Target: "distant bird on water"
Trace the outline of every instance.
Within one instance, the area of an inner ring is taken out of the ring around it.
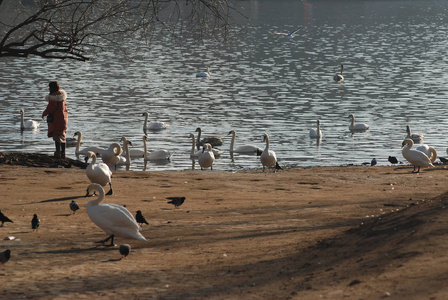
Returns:
[[[185,200],[185,197],[167,197],[166,199],[172,200],[166,203],[171,204],[172,204],[177,208],[183,204]]]
[[[388,159],[389,162],[393,164],[397,164],[398,163],[398,159],[397,158],[393,156],[389,156]]]
[[[5,222],[9,222],[13,223],[13,221],[11,220],[2,213],[0,209],[0,221],[1,223],[0,227],[3,227],[3,225]]]
[[[338,73],[333,77],[334,81],[339,82],[345,81],[344,80],[344,76],[342,74],[343,70],[343,66],[341,63],[341,69],[340,73]]]
[[[3,264],[7,262],[8,261],[9,261],[11,255],[11,251],[8,249],[9,250],[5,250],[5,251],[0,253],[0,263]]]
[[[142,214],[142,213],[139,209],[136,213],[136,218],[135,218],[137,222],[141,227],[144,224],[150,225],[149,224],[145,218]]]
[[[38,229],[40,225],[40,221],[37,215],[38,214],[34,214],[33,218],[31,222],[31,225],[32,229],[33,229],[37,230]]]
[[[74,215],[78,209],[79,211],[79,206],[77,202],[73,200],[72,200],[69,206],[70,208],[73,212]]]
[[[122,258],[128,256],[131,250],[131,249],[130,245],[126,244],[122,244],[121,246],[120,244],[119,251],[122,256]]]

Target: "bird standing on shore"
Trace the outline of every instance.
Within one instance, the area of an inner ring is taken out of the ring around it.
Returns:
[[[2,213],[0,209],[0,220],[1,224],[0,227],[4,227],[3,226],[5,222],[9,222],[13,223],[13,221],[11,220]]]
[[[150,225],[149,224],[145,218],[142,214],[142,213],[139,209],[136,213],[136,218],[135,218],[137,222],[141,227],[144,224]]]
[[[77,202],[73,200],[72,200],[69,206],[70,208],[73,212],[74,215],[78,209],[79,211],[79,206]]]
[[[33,230],[37,230],[38,229],[40,225],[40,221],[37,215],[38,214],[34,214],[33,219],[31,221],[31,226]]]
[[[417,150],[411,149],[413,147],[414,143],[412,139],[408,138],[407,138],[403,141],[402,146],[402,154],[405,159],[414,166],[414,168],[413,173],[417,173],[420,172],[420,168],[423,167],[434,167],[430,159],[426,154],[422,152]],[[418,170],[416,171],[417,166]]]
[[[3,264],[7,262],[8,261],[9,261],[11,254],[10,256],[11,251],[8,249],[9,250],[5,250],[5,251],[0,253],[0,263]]]
[[[398,159],[397,158],[393,156],[389,156],[388,159],[389,162],[393,164],[397,164],[398,163]]]
[[[177,208],[183,204],[185,200],[185,197],[167,197],[166,199],[172,200],[166,203],[171,204],[172,204]]]
[[[127,257],[129,254],[131,250],[131,249],[130,245],[126,244],[122,244],[121,246],[120,244],[119,251],[122,256],[122,258]]]

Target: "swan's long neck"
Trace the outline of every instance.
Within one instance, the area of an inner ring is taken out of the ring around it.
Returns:
[[[81,141],[82,137],[82,133],[81,135],[80,131],[77,135],[78,137],[77,141],[76,148],[75,152],[79,152],[80,150]]]
[[[202,130],[199,129],[198,132],[197,141],[199,146],[201,134]]]
[[[95,185],[94,189],[99,195],[97,199],[92,200],[87,203],[87,206],[92,206],[99,205],[102,201],[104,199],[105,195],[103,188],[100,188],[96,186]]]
[[[354,126],[355,120],[353,114],[351,117],[350,115],[351,121],[351,126]]]
[[[233,152],[235,139],[236,137],[236,133],[234,132],[232,132],[232,136],[230,148],[230,152]]]
[[[431,154],[430,161],[431,159],[431,163],[434,163],[437,157],[437,150],[436,152],[435,148],[431,147],[429,147],[429,150]]]
[[[128,142],[125,142],[124,145],[124,150],[126,153],[126,163],[129,164],[130,164],[130,154],[129,149]]]
[[[411,131],[410,126],[407,126],[407,135],[410,136],[411,136]]]
[[[144,159],[146,162],[147,158],[147,142],[146,137],[143,137],[144,153]]]
[[[191,134],[192,142],[191,156],[193,156],[195,152],[195,138],[194,134]]]
[[[96,162],[96,154],[93,153],[91,156],[92,159],[91,164],[92,165],[94,165]]]
[[[340,74],[342,75],[343,69],[343,65],[341,65],[341,70]]]
[[[319,135],[320,129],[320,122],[318,119],[317,124],[317,131]]]
[[[113,148],[114,155],[117,156],[121,154],[122,152],[122,148],[120,144],[118,143],[112,143],[112,145],[111,145]],[[126,151],[126,148],[125,149]]]
[[[147,123],[149,114],[147,112],[145,115],[144,128],[148,127],[147,126]]]
[[[265,137],[266,145],[265,150],[268,150],[269,148],[269,137],[267,136]]]
[[[25,128],[24,121],[24,113],[22,110],[21,115],[21,127],[22,129]]]

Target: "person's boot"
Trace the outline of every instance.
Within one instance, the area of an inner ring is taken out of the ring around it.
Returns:
[[[61,147],[61,143],[59,142],[55,142],[55,146],[56,150],[54,153],[54,157],[57,158],[61,158],[61,150],[60,152]]]
[[[67,143],[61,143],[61,158],[64,159],[66,158],[65,154],[66,144]]]

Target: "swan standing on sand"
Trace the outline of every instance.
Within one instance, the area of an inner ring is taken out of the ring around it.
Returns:
[[[407,134],[406,138],[409,138],[413,140],[415,144],[416,143],[422,143],[424,138],[424,135],[420,133],[411,133],[411,129],[409,125],[407,125],[406,128]]]
[[[230,152],[233,153],[243,153],[250,154],[254,153],[255,154],[259,152],[261,153],[263,150],[263,149],[257,146],[249,144],[250,145],[246,145],[238,146],[235,150],[234,148],[234,144],[236,136],[236,132],[234,130],[230,130],[232,131],[229,131],[228,135],[232,135],[232,137],[230,147]]]
[[[117,164],[119,165],[123,165],[130,166],[131,162],[131,158],[129,150],[129,145],[133,146],[131,141],[128,140],[123,136],[121,140],[123,141],[123,154],[118,156],[119,160]]]
[[[215,157],[212,151],[212,146],[209,144],[207,143],[203,145],[203,150],[201,154],[200,154],[198,158],[198,162],[201,167],[201,170],[205,169],[210,167],[212,171],[212,167],[215,160]]]
[[[33,120],[26,120],[25,122],[24,115],[25,113],[23,108],[20,112],[21,116],[21,130],[34,130],[39,128],[40,124],[41,123]]]
[[[430,158],[432,164],[433,163],[434,163],[437,158],[437,152],[434,147],[426,145],[427,144],[422,144],[415,149],[424,153]]]
[[[102,156],[101,156],[104,163],[108,165],[117,165],[120,160],[120,156],[122,153],[122,148],[119,143],[112,143],[109,147],[102,152]]]
[[[334,81],[339,82],[343,82],[344,80],[344,76],[342,74],[343,70],[343,66],[341,63],[341,69],[340,73],[338,73],[333,77]]]
[[[108,165],[104,163],[96,163],[96,156],[94,152],[89,151],[86,156],[85,161],[87,163],[89,158],[93,158],[92,159],[91,163],[87,166],[86,170],[86,174],[90,181],[94,183],[98,184],[102,186],[109,184],[110,189],[107,195],[112,195],[113,193],[111,182],[112,173]]]
[[[201,140],[202,129],[199,127],[194,131],[197,132],[198,132],[197,141],[197,148],[199,151],[200,146],[205,145],[203,144],[208,143],[213,147],[220,146],[224,143],[223,142],[222,138],[213,136],[204,138]]]
[[[403,149],[402,150],[402,154],[405,159],[414,166],[414,168],[413,173],[417,173],[419,172],[421,167],[434,167],[430,159],[426,154],[422,152],[417,150],[411,149],[413,147],[414,143],[412,139],[407,138],[403,141],[402,145]],[[418,167],[418,169],[416,172],[416,167]]]
[[[79,131],[78,131],[74,133],[74,137],[77,137],[77,142],[75,152],[75,154],[78,158],[80,154],[81,155],[88,155],[86,154],[90,151],[95,153],[97,157],[100,156],[105,149],[106,148],[93,146],[80,149],[80,146],[82,142],[82,133]]]
[[[125,207],[115,204],[100,204],[104,198],[104,190],[99,184],[93,183],[88,186],[87,190],[89,195],[95,192],[99,195],[97,199],[91,200],[87,203],[86,208],[88,214],[93,223],[102,229],[109,237],[99,242],[104,243],[111,240],[110,246],[114,246],[114,240],[115,236],[126,238],[131,238],[143,241],[148,241],[140,232],[141,228],[132,215]]]
[[[317,123],[317,128],[312,128],[310,129],[309,134],[310,138],[318,138],[318,139],[322,137],[322,132],[320,128],[320,121],[318,118]]]
[[[273,167],[280,168],[279,164],[278,166],[276,155],[274,151],[269,149],[269,136],[266,132],[263,136],[263,141],[267,142],[266,143],[266,146],[261,155],[260,156],[260,160],[263,166],[263,172],[265,171],[265,167]]]
[[[360,132],[364,131],[369,130],[370,126],[368,124],[364,123],[359,123],[355,124],[355,119],[354,114],[350,114],[349,117],[350,119],[351,117],[351,123],[349,126],[349,130],[353,132]]]
[[[141,116],[145,116],[144,124],[143,126],[144,130],[156,131],[164,129],[168,127],[168,126],[166,123],[162,122],[156,122],[158,121],[150,122],[148,124],[148,116],[149,116],[148,112],[144,112]]]
[[[206,78],[210,78],[211,74],[210,72],[210,68],[208,66],[207,71],[203,72],[201,71],[196,74],[196,77]]]

